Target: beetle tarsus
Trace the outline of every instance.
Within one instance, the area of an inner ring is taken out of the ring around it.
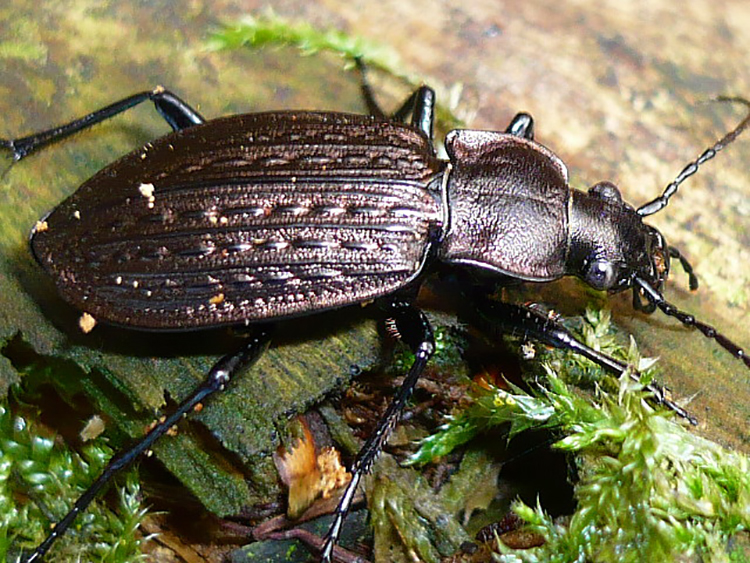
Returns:
[[[560,323],[552,316],[539,311],[536,307],[522,306],[493,300],[487,297],[477,299],[480,303],[481,318],[502,331],[526,339],[534,339],[559,349],[568,350],[585,357],[612,373],[621,374],[627,371],[634,381],[640,382],[640,373],[625,364],[598,351],[579,341]],[[646,384],[645,389],[651,393],[656,402],[663,405],[694,425],[698,422],[692,415],[680,406],[667,398],[662,388],[655,384]]]
[[[126,468],[143,453],[150,449],[154,443],[180,421],[188,413],[209,396],[223,389],[233,376],[255,362],[266,348],[269,341],[269,332],[265,329],[259,329],[254,336],[250,337],[241,350],[223,357],[214,365],[201,385],[178,406],[176,410],[153,428],[138,442],[129,449],[118,453],[113,457],[100,475],[75,503],[71,509],[55,526],[47,537],[25,561],[25,563],[40,561],[57,539],[72,525],[79,513],[83,512],[96,497],[101,489],[120,471]]]
[[[355,57],[354,60],[356,66],[359,72],[360,80],[360,89],[363,100],[369,114],[373,116],[385,119],[388,115],[382,109],[379,104],[367,77],[367,66],[361,57]]]
[[[22,159],[24,155],[22,151],[18,149],[16,141],[7,139],[0,139],[0,148],[5,149],[11,152],[12,158],[14,162]]]
[[[10,149],[13,153],[13,160],[17,161],[42,148],[111,118],[146,101],[152,101],[155,105],[158,112],[175,131],[205,122],[199,113],[170,91],[162,89],[156,89],[138,93],[125,98],[75,120],[48,130],[12,140],[0,140],[0,146]]]
[[[429,322],[424,314],[409,303],[401,302],[390,303],[388,311],[402,341],[409,346],[415,355],[414,361],[402,384],[375,429],[360,450],[351,468],[352,479],[347,486],[335,511],[333,520],[325,539],[325,543],[321,552],[322,562],[328,563],[332,561],[333,549],[338,540],[344,520],[350,508],[357,488],[363,476],[368,473],[382,450],[414,389],[419,378],[435,350],[435,344],[433,332]]]

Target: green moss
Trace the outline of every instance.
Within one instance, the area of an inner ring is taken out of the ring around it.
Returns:
[[[208,43],[209,48],[215,50],[249,47],[257,48],[264,47],[292,46],[299,49],[303,55],[312,55],[324,51],[337,53],[350,63],[359,58],[369,66],[385,70],[407,81],[416,80],[405,73],[395,70],[401,63],[395,51],[380,44],[333,29],[320,29],[306,22],[294,22],[270,13],[260,17],[248,15],[235,22],[226,24],[212,35]]]
[[[48,51],[41,38],[38,22],[21,17],[10,21],[8,30],[4,40],[0,41],[0,59],[14,59],[34,62],[40,64],[44,62],[48,55]]]
[[[689,558],[711,561],[729,561],[729,544],[735,535],[750,528],[750,462],[746,456],[728,450],[691,432],[686,423],[648,401],[648,394],[627,373],[618,378],[603,373],[586,359],[559,351],[541,352],[539,361],[543,371],[530,394],[512,385],[508,390],[496,388],[482,393],[471,407],[442,427],[440,431],[426,440],[411,461],[419,464],[454,449],[488,427],[509,422],[511,436],[532,427],[549,427],[563,436],[554,447],[570,453],[577,467],[578,480],[575,485],[576,511],[562,523],[549,517],[542,506],[531,507],[517,500],[513,509],[547,542],[540,548],[515,551],[500,544],[499,562],[670,561]],[[617,345],[606,313],[588,311],[581,333],[589,345],[638,366],[648,381],[653,374],[653,360],[641,360],[632,341],[629,350]],[[581,393],[571,382],[584,386],[594,383],[597,390],[592,395]],[[733,560],[746,555],[738,547],[732,553]]]
[[[206,47],[212,50],[273,47],[292,47],[298,49],[304,56],[326,52],[336,54],[345,60],[347,68],[352,68],[356,59],[361,60],[367,67],[381,72],[403,83],[413,90],[426,82],[437,92],[436,125],[441,131],[463,126],[465,120],[459,116],[457,109],[462,90],[462,85],[445,86],[432,79],[426,81],[421,77],[406,71],[397,53],[384,45],[334,29],[320,29],[304,21],[295,22],[269,12],[262,16],[245,16],[238,21],[225,24],[211,35]]]
[[[44,539],[51,526],[50,519],[58,520],[65,514],[79,496],[101,472],[112,454],[111,449],[99,441],[84,446],[81,456],[50,438],[41,437],[38,428],[25,417],[12,414],[6,403],[0,406],[0,560],[11,561],[23,550],[27,554]],[[97,502],[75,520],[74,529],[77,533],[69,533],[60,538],[45,560],[49,562],[78,560],[125,563],[144,560],[139,548],[146,539],[135,534],[146,511],[140,506],[140,493],[136,473],[131,471],[124,478],[124,485],[117,489],[119,500],[116,514],[107,508],[103,502]]]

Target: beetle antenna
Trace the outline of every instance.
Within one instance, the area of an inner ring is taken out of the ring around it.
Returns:
[[[698,320],[692,315],[684,312],[679,309],[665,300],[664,297],[645,280],[637,276],[633,278],[644,294],[646,298],[653,306],[657,307],[665,314],[675,318],[688,327],[692,327],[698,329],[705,337],[713,339],[722,347],[735,357],[743,361],[746,366],[750,369],[750,357],[744,350],[713,327]]]
[[[669,200],[677,191],[679,186],[688,178],[696,173],[701,165],[715,157],[717,153],[733,142],[747,127],[750,123],[750,111],[736,127],[721,138],[715,144],[708,148],[696,159],[690,162],[666,188],[661,195],[650,202],[639,207],[636,211],[642,217],[654,214],[667,206]],[[720,96],[714,99],[719,102],[739,103],[750,109],[750,101],[740,97]]]

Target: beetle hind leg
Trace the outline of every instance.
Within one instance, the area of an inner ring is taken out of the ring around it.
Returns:
[[[70,528],[77,516],[87,508],[106,484],[110,482],[115,475],[128,466],[138,457],[152,447],[155,442],[207,397],[224,389],[232,377],[255,362],[266,348],[269,341],[269,331],[260,328],[253,336],[249,337],[242,349],[235,353],[224,356],[212,367],[204,381],[168,416],[129,449],[120,452],[111,459],[101,474],[76,502],[73,507],[55,526],[47,537],[25,561],[27,563],[41,561],[54,542]]]
[[[153,90],[141,92],[125,98],[68,123],[38,133],[15,139],[0,139],[0,147],[12,151],[13,160],[17,161],[42,148],[92,126],[107,120],[129,109],[146,101],[152,101],[160,115],[164,118],[173,130],[178,130],[203,123],[205,121],[199,113],[173,93],[161,87],[157,87]]]

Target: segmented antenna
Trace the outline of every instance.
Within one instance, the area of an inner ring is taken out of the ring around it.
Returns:
[[[694,316],[684,312],[679,309],[665,300],[664,297],[645,280],[635,275],[633,279],[642,290],[648,301],[657,307],[665,314],[677,319],[685,326],[695,328],[708,338],[714,339],[717,343],[735,357],[743,361],[746,367],[750,368],[750,357],[747,352],[728,338],[718,331],[712,326],[697,320]],[[635,287],[633,291],[638,291]]]
[[[701,165],[715,157],[717,153],[733,142],[744,130],[750,123],[750,111],[749,111],[745,118],[732,130],[725,135],[712,146],[708,148],[696,159],[688,164],[665,189],[661,195],[650,202],[639,207],[636,211],[639,215],[643,217],[654,214],[666,207],[670,198],[676,193],[680,184],[688,178],[696,173]],[[744,105],[750,110],[750,101],[740,97],[719,96],[715,100],[719,102],[739,103]]]

